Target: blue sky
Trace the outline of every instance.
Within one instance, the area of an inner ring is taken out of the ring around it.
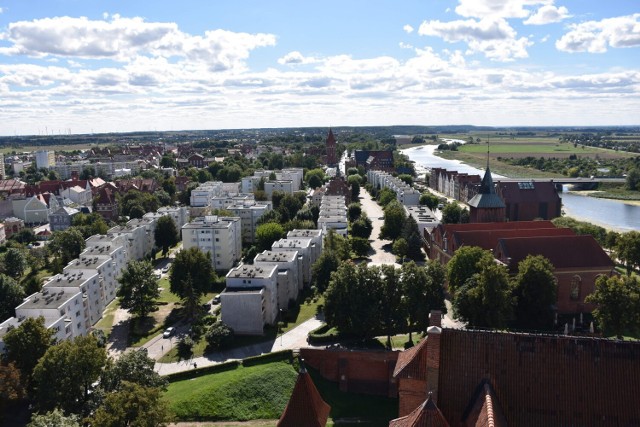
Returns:
[[[1,135],[63,133],[298,126],[423,124],[465,124],[507,126],[534,125],[638,125],[640,106],[640,5],[637,1],[537,0],[351,0],[314,2],[250,0],[208,1],[0,0],[0,131]]]

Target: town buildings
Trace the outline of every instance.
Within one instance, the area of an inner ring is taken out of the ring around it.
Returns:
[[[39,169],[43,169],[41,168],[47,169],[56,164],[55,155],[55,151],[44,150],[40,150],[35,152],[35,156],[36,166]]]
[[[218,271],[227,270],[231,269],[236,262],[240,260],[242,253],[242,236],[241,219],[238,217],[222,217],[211,215],[193,219],[190,223],[186,224],[182,227],[182,240],[184,249],[189,249],[193,247],[197,247],[204,252],[209,254],[213,268]]]

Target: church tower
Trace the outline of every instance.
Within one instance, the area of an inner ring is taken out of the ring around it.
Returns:
[[[326,161],[329,166],[337,164],[336,153],[336,140],[334,136],[331,127],[329,133],[326,140],[326,156],[327,160]]]
[[[467,202],[470,207],[470,223],[496,222],[501,222],[505,221],[506,215],[506,207],[504,202],[496,192],[489,165],[489,143],[488,142],[487,157],[487,165],[484,176],[482,180],[479,192],[472,199]]]

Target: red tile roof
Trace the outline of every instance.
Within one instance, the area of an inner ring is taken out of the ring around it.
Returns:
[[[303,366],[299,374],[290,399],[284,411],[277,424],[278,427],[325,427],[331,409],[329,405],[323,401],[309,374]]]
[[[427,336],[421,342],[407,350],[400,353],[397,360],[393,375],[396,378],[409,378],[426,380]]]
[[[506,203],[528,203],[551,202],[557,202],[560,198],[556,190],[553,182],[528,182],[525,184],[530,184],[530,188],[523,189],[522,183],[514,182],[501,182],[497,181],[497,189],[500,196],[504,199]]]
[[[604,251],[593,237],[589,235],[582,235],[578,236],[556,236],[509,238],[499,239],[495,253],[496,257],[504,262],[509,259],[509,265],[512,270],[517,268],[517,264],[529,255],[541,255],[549,259],[556,269],[579,268],[612,267],[616,266],[611,259]]]
[[[500,402],[507,425],[523,427],[556,426],[640,426],[640,407],[638,393],[640,389],[640,342],[626,342],[570,336],[556,336],[443,329],[440,339],[440,363],[438,397],[438,406],[451,425],[458,425],[469,413],[465,409],[474,399],[478,385],[488,379],[495,393],[492,403]]]
[[[429,396],[426,401],[407,416],[392,420],[389,424],[389,427],[449,427],[450,425],[447,421],[430,396]]]
[[[464,417],[463,424],[469,427],[505,427],[507,426],[502,409],[489,382],[485,380],[478,388],[475,399],[472,401],[472,405],[468,408],[466,417]]]
[[[475,223],[459,224],[443,224],[441,225],[445,232],[460,231],[500,230],[517,229],[526,229],[555,228],[555,225],[550,221],[524,221],[502,222]]]
[[[463,246],[477,246],[487,250],[491,250],[495,249],[499,239],[505,238],[526,237],[559,236],[574,236],[575,234],[570,228],[557,228],[518,229],[481,230],[467,231],[456,231],[452,232],[452,237],[456,248]]]

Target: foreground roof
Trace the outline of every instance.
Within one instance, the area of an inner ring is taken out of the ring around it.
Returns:
[[[429,396],[426,401],[407,416],[392,420],[389,424],[389,427],[449,427],[450,425],[436,405],[431,396]]]
[[[295,385],[290,399],[284,411],[277,424],[278,427],[325,427],[331,408],[326,402],[324,402],[306,369],[302,366]]]

